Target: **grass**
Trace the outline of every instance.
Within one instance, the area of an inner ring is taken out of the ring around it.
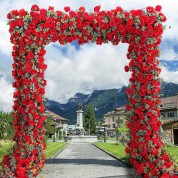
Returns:
[[[166,148],[166,150],[170,155],[175,162],[176,163],[177,171],[178,169],[178,147],[167,145]]]
[[[116,141],[116,137],[107,137],[107,141],[108,140]]]
[[[59,152],[61,150],[67,145],[67,143],[61,142],[47,142],[47,148],[45,152],[46,154],[46,158],[49,158],[53,156]],[[12,147],[13,143],[12,141],[8,141],[0,140],[0,162],[1,162],[4,156],[4,155],[8,154],[9,149]]]
[[[125,146],[121,144],[112,143],[96,142],[95,145],[108,152],[117,157],[123,161],[129,163],[128,160],[128,159],[125,152]]]
[[[129,163],[128,158],[125,152],[125,146],[121,144],[112,143],[96,142],[95,145],[108,152],[117,157],[123,161]],[[178,147],[167,145],[166,148],[166,150],[173,159],[175,161],[176,165],[176,170],[178,170]]]
[[[5,154],[6,155],[7,154],[9,149],[12,147],[13,143],[14,142],[10,141],[0,140],[0,162],[1,162]]]
[[[68,144],[64,142],[47,142],[47,148],[45,152],[46,154],[46,158],[49,158],[53,156],[59,152],[61,150]]]

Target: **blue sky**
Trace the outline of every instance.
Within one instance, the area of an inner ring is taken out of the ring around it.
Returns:
[[[100,46],[91,43],[79,46],[75,43],[62,46],[57,43],[52,43],[46,47],[47,53],[45,57],[48,67],[45,74],[47,80],[46,95],[49,99],[55,100],[64,103],[77,92],[89,93],[96,89],[101,89],[118,88],[128,84],[130,74],[124,72],[124,67],[128,62],[126,56],[128,45],[126,44],[120,44],[117,46],[112,46],[111,44],[107,44]],[[178,60],[178,15],[177,11],[178,7],[178,3],[174,0],[165,1],[163,0],[108,0],[96,0],[49,0],[51,1],[43,0],[30,0],[26,1],[22,0],[0,0],[0,76],[3,75],[0,79],[0,110],[11,111],[13,90],[11,86],[13,79],[11,75],[11,66],[12,62],[11,51],[11,45],[9,40],[10,36],[9,34],[6,16],[9,11],[16,9],[21,9],[23,8],[29,11],[32,5],[36,4],[43,8],[48,8],[48,6],[54,6],[56,10],[62,10],[66,6],[70,6],[72,10],[77,10],[80,6],[84,6],[89,11],[93,11],[93,8],[97,5],[101,5],[101,10],[106,10],[113,9],[117,6],[121,6],[123,9],[128,11],[132,9],[141,9],[150,6],[162,5],[163,9],[162,11],[166,16],[168,20],[165,24],[167,27],[172,26],[164,32],[162,42],[160,47],[162,51],[160,59],[171,60],[173,61]],[[178,72],[170,70],[163,66],[161,76],[165,81],[170,82],[178,83]]]

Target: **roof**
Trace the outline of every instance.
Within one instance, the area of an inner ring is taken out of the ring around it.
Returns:
[[[178,122],[178,118],[175,118],[170,120],[166,120],[164,121],[163,119],[162,123],[162,126],[169,124]]]
[[[66,121],[68,121],[68,119],[64,118],[63,117],[56,114],[51,111],[47,110],[45,111],[46,115],[47,115],[51,117],[52,117],[53,120]]]
[[[163,98],[161,98],[161,103],[160,110],[164,110],[173,109],[177,108],[178,110],[178,95],[176,96],[169,97]]]
[[[161,98],[161,101],[160,110],[165,110],[178,109],[178,95],[169,97]],[[116,108],[112,111],[109,112],[104,115],[105,116],[115,115],[122,114],[126,114],[129,112],[127,111],[126,110],[126,106],[122,106],[117,108]]]
[[[117,115],[121,115],[125,114],[123,115],[127,114],[126,107],[124,106],[120,106],[122,107],[116,108],[112,111],[105,114],[104,116]]]

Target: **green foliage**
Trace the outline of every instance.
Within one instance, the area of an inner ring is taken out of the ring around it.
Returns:
[[[3,139],[6,128],[8,124],[7,115],[5,112],[4,114],[1,110],[0,115],[0,139]]]
[[[0,112],[0,139],[12,139],[12,138],[14,134],[13,119],[14,121],[13,114],[11,113],[6,113]]]
[[[89,104],[88,106],[87,104],[87,108],[84,116],[84,128],[85,130],[89,135],[96,134],[96,120],[93,108],[91,104]]]
[[[54,127],[50,125],[53,123],[53,119],[52,121],[51,117],[47,117],[47,118],[44,124],[45,124],[46,133],[45,134],[47,138],[51,135],[54,135]]]
[[[128,133],[129,129],[124,125],[120,125],[122,126],[118,128],[118,131],[121,133]]]
[[[46,143],[47,145],[47,149],[45,150],[46,158],[49,158],[53,156],[57,153],[67,145],[67,143],[61,142],[48,142]],[[1,162],[4,156],[4,155],[8,154],[9,150],[12,148],[13,144],[13,142],[11,141],[0,140],[0,162]],[[1,171],[1,166],[0,169]]]

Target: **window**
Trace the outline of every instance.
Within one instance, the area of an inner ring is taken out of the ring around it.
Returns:
[[[161,115],[164,119],[165,117],[165,113],[162,113]]]
[[[112,121],[115,122],[115,118],[113,117],[112,116]]]
[[[115,124],[111,125],[113,126],[114,129],[116,125]]]
[[[168,115],[168,117],[174,117],[174,112],[169,112]]]
[[[108,124],[108,128],[110,128],[110,124]]]

